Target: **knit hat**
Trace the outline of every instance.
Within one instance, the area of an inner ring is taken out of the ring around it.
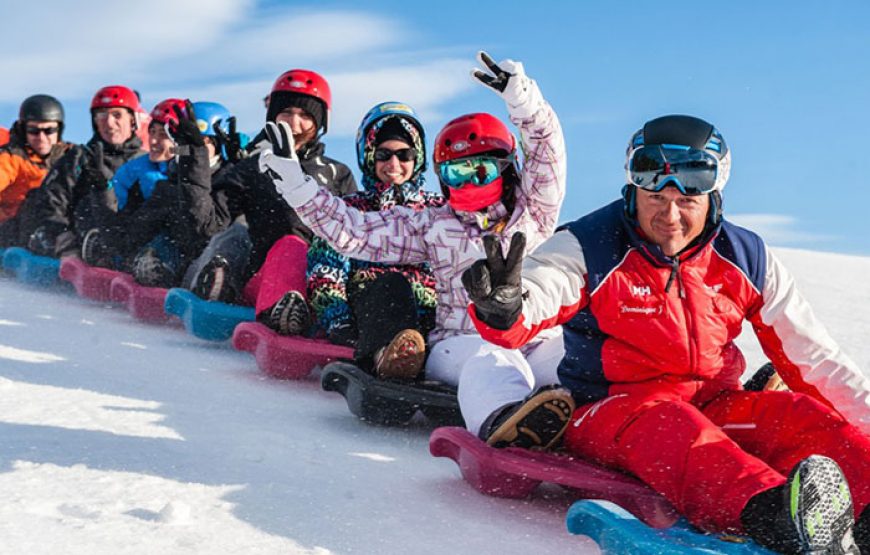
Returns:
[[[326,113],[326,105],[319,99],[312,96],[289,91],[276,91],[271,94],[267,116],[267,121],[274,122],[278,114],[289,108],[296,107],[302,109],[314,119],[317,130],[321,130],[324,124]]]
[[[402,122],[401,118],[397,117],[387,117],[380,128],[376,132],[374,143],[375,147],[389,140],[397,140],[405,143],[410,146],[415,147],[415,141],[411,134],[405,127]]]

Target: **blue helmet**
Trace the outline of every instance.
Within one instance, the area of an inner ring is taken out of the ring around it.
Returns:
[[[220,128],[226,132],[229,131],[228,124],[228,120],[231,116],[229,110],[221,104],[213,102],[194,102],[193,107],[199,129],[203,136],[214,137],[215,133],[213,127],[214,123],[218,123]]]
[[[363,118],[357,132],[356,141],[357,160],[360,168],[365,173],[367,166],[367,156],[366,149],[372,147],[372,139],[369,135],[374,125],[379,121],[390,116],[395,116],[403,118],[415,128],[419,134],[420,145],[412,145],[418,148],[418,159],[414,173],[425,171],[427,163],[425,153],[425,135],[423,127],[412,107],[402,102],[389,101],[375,105]]]

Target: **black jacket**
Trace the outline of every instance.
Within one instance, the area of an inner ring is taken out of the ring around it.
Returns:
[[[74,208],[93,190],[94,184],[80,179],[83,167],[90,162],[91,154],[83,145],[76,145],[69,150],[52,168],[43,182],[42,186],[30,192],[22,205],[20,225],[21,244],[25,245],[31,233],[41,226],[47,226],[55,236],[65,235],[63,246],[59,240],[57,247],[58,254],[75,246],[77,242],[75,238],[76,232],[85,233],[87,229],[78,230]],[[121,145],[113,145],[103,142],[104,156],[104,166],[113,173],[123,164],[133,158],[142,154],[140,138],[134,136]],[[96,133],[86,145],[91,148],[103,140]]]
[[[252,156],[237,163],[222,176],[215,178],[210,188],[207,183],[188,181],[184,189],[189,196],[191,215],[196,221],[196,230],[201,235],[210,236],[224,229],[238,217],[245,216],[253,246],[249,267],[250,274],[259,269],[272,245],[284,235],[292,234],[309,241],[313,234],[281,196],[270,178],[259,172],[259,153],[255,151]],[[317,142],[299,152],[300,161],[304,171],[333,193],[341,196],[357,191],[355,179],[347,166],[322,154],[325,148],[322,143]]]

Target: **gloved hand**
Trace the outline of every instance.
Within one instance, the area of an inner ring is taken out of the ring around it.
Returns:
[[[201,147],[205,145],[204,138],[198,126],[191,101],[189,99],[185,101],[185,108],[182,110],[177,106],[172,107],[178,119],[178,124],[171,121],[167,124],[167,132],[177,145],[181,146],[185,145]]]
[[[496,235],[486,235],[483,240],[486,259],[477,261],[469,268],[464,271],[461,278],[470,300],[474,303],[477,317],[492,328],[503,330],[509,329],[517,320],[522,310],[522,285],[521,280],[522,260],[525,250],[526,240],[523,232],[516,232],[512,237],[507,256],[503,256],[500,243]]]
[[[266,122],[265,131],[271,145],[262,151],[259,158],[259,170],[270,177],[279,193],[293,207],[301,206],[316,194],[317,184],[307,175],[303,171],[295,149],[295,144],[290,126],[284,122]]]
[[[479,63],[488,71],[477,69],[471,70],[473,78],[500,95],[505,101],[512,117],[523,119],[530,117],[538,108],[538,102],[543,100],[536,84],[525,75],[523,64],[509,59],[496,63],[485,51],[479,51],[478,56]]]
[[[85,146],[84,149],[88,155],[85,160],[82,166],[78,181],[90,188],[95,190],[104,191],[108,188],[110,182],[114,174],[111,169],[106,166],[104,160],[104,146],[102,142],[98,142],[94,147]]]
[[[217,144],[218,150],[223,150],[228,161],[233,162],[237,162],[247,157],[248,154],[242,146],[241,141],[241,136],[236,129],[236,118],[232,116],[227,120],[229,132],[227,132],[219,126],[219,122],[214,122],[213,127]]]

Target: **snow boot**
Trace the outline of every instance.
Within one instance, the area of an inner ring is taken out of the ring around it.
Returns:
[[[289,291],[283,295],[279,301],[270,309],[262,312],[260,320],[268,327],[280,334],[286,336],[303,334],[307,331],[311,323],[310,312],[306,301],[298,291]]]
[[[106,240],[106,232],[102,231],[98,228],[91,228],[85,235],[82,241],[81,252],[81,259],[87,264],[91,266],[115,269],[114,258],[114,250]]]
[[[169,288],[174,286],[176,278],[175,273],[158,255],[156,249],[151,247],[147,247],[140,252],[135,258],[133,262],[133,276],[136,282],[144,286],[153,287]]]
[[[781,553],[789,553],[829,555],[861,555],[853,537],[854,520],[852,500],[847,483],[838,465],[827,457],[813,455],[799,462],[792,470],[785,485],[765,491],[751,498],[741,515],[741,520],[748,534],[762,546]]]
[[[374,358],[374,368],[376,376],[381,379],[415,379],[420,374],[425,360],[426,350],[425,341],[421,334],[415,329],[405,329],[396,334],[387,346],[383,347],[376,352]]]
[[[226,258],[220,255],[216,255],[205,264],[195,277],[191,290],[197,296],[208,301],[214,301],[232,304],[237,301],[239,294],[239,288],[229,263]]]
[[[548,450],[557,445],[565,431],[575,408],[575,403],[569,391],[557,386],[552,385],[540,388],[529,395],[524,401],[513,403],[493,413],[481,427],[480,438],[486,441],[488,445],[499,448],[506,447],[518,447],[532,449]]]

